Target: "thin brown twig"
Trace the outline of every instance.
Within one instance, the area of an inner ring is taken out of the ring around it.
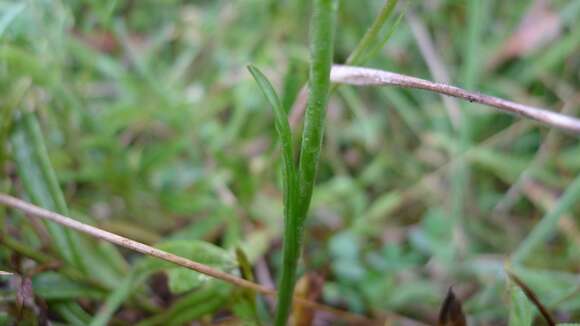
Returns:
[[[421,89],[462,99],[496,108],[502,111],[531,119],[549,126],[565,130],[580,136],[580,119],[558,113],[544,109],[521,104],[495,97],[475,92],[469,91],[453,86],[382,70],[360,67],[338,65],[334,65],[331,72],[331,82],[340,83],[362,86],[373,85],[389,85],[410,88]]]
[[[511,280],[519,287],[530,301],[534,304],[549,326],[555,326],[556,323],[548,310],[541,302],[535,293],[518,277],[514,274],[508,269],[506,271],[509,278]]]
[[[31,215],[55,222],[64,226],[103,240],[116,244],[143,254],[156,257],[222,280],[235,285],[253,290],[260,293],[267,294],[274,293],[274,290],[267,288],[237,277],[227,273],[170,253],[118,235],[83,223],[65,216],[39,207],[14,197],[0,193],[0,203],[10,207],[18,209]]]
[[[138,242],[101,229],[85,224],[71,218],[42,208],[6,194],[0,193],[0,204],[16,209],[20,210],[32,216],[51,221],[94,237],[129,249],[146,255],[155,257],[229,283],[236,286],[249,289],[261,294],[272,296],[276,296],[276,290],[232,275],[205,265]],[[375,322],[363,316],[338,309],[296,296],[295,302],[321,311],[325,311],[336,315],[346,321],[369,324]]]

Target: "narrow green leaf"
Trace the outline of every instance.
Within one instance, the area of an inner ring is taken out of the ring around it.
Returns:
[[[403,10],[397,17],[395,21],[388,27],[376,43],[360,61],[360,63],[355,63],[355,65],[359,65],[363,63],[368,61],[374,54],[384,48],[386,44],[397,29],[405,15]]]
[[[384,45],[392,32],[387,32],[386,37],[385,36],[381,42],[380,37],[380,33],[386,23],[391,16],[399,0],[386,0],[384,5],[380,11],[376,18],[354,50],[348,58],[346,62],[347,65],[358,65],[368,58],[378,49],[376,45],[380,44]],[[394,24],[398,26],[398,23]]]
[[[282,147],[284,166],[284,182],[285,186],[284,193],[284,202],[285,210],[290,209],[290,202],[293,198],[292,194],[295,190],[296,175],[295,168],[293,150],[293,146],[291,130],[288,121],[286,111],[283,107],[281,102],[270,82],[260,70],[249,64],[248,69],[256,81],[262,92],[272,107],[275,115],[275,125],[281,141]]]

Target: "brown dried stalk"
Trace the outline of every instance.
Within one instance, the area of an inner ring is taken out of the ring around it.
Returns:
[[[71,218],[39,207],[9,195],[0,193],[0,204],[20,210],[32,216],[51,221],[94,237],[129,249],[146,255],[155,257],[198,272],[234,285],[252,290],[258,293],[270,296],[275,296],[277,292],[273,289],[232,275],[205,265],[138,242],[101,229],[85,224]],[[325,311],[338,316],[343,320],[358,323],[373,322],[365,317],[337,309],[309,300],[296,296],[294,299],[296,303],[304,305],[321,311]]]
[[[493,107],[505,112],[528,118],[549,126],[565,130],[578,135],[580,134],[580,119],[561,114],[544,109],[521,104],[495,97],[475,92],[468,91],[457,87],[391,72],[368,68],[339,65],[334,65],[331,72],[331,82],[362,86],[373,85],[389,85],[407,88],[413,88],[426,90],[437,93],[442,94]]]

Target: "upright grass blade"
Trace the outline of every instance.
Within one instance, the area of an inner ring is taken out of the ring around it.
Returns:
[[[286,111],[283,107],[280,100],[271,84],[260,70],[249,64],[248,69],[258,84],[262,92],[272,107],[275,115],[275,123],[277,131],[281,141],[284,165],[284,204],[286,212],[285,215],[287,219],[291,215],[289,210],[294,207],[294,200],[296,192],[296,170],[294,161],[292,135],[288,121]]]
[[[345,63],[347,65],[360,65],[366,62],[378,51],[383,48],[394,32],[397,28],[404,16],[404,12],[400,13],[395,22],[385,29],[385,25],[393,13],[398,1],[399,0],[386,0],[384,5],[375,19],[361,40],[347,59]],[[334,84],[330,90],[331,94],[338,86],[338,84]]]
[[[281,139],[284,165],[284,202],[285,218],[282,275],[278,302],[277,325],[284,325],[290,311],[289,307],[291,304],[295,273],[299,256],[301,233],[299,218],[296,214],[297,204],[296,200],[298,193],[296,169],[293,159],[293,155],[291,131],[288,121],[286,113],[281,103],[272,86],[265,76],[256,68],[252,66],[247,67],[259,85],[261,90],[273,108],[276,118],[276,128]]]
[[[534,228],[529,234],[527,238],[521,243],[519,247],[512,255],[512,261],[515,263],[521,263],[552,233],[555,229],[561,216],[573,207],[580,199],[580,174],[574,180],[568,187],[557,203],[554,209],[548,212]]]
[[[393,28],[384,35],[383,40],[379,41],[381,31],[393,12],[399,0],[387,0],[377,16],[375,20],[369,28],[355,49],[348,58],[346,62],[347,65],[359,65],[378,49],[377,44],[384,44],[392,33]],[[398,25],[399,18],[393,27]]]
[[[397,29],[405,15],[405,11],[403,10],[399,14],[394,22],[383,32],[381,37],[377,41],[375,45],[369,50],[368,49],[368,54],[363,57],[360,61],[363,63],[369,60],[369,58],[373,55],[378,51],[383,48],[393,34]],[[360,63],[352,63],[357,65]]]

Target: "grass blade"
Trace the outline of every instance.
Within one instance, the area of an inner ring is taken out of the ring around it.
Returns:
[[[348,58],[346,62],[347,65],[359,65],[371,56],[378,49],[377,44],[384,45],[392,33],[393,28],[386,33],[382,40],[379,41],[381,30],[391,16],[399,0],[387,0],[376,18],[354,50]],[[398,22],[394,24],[398,26]]]
[[[291,203],[294,197],[292,194],[296,192],[296,176],[293,151],[293,146],[291,130],[288,121],[286,112],[272,85],[263,73],[256,67],[249,65],[248,69],[256,81],[264,95],[272,107],[275,115],[275,125],[281,141],[282,147],[284,166],[283,170],[284,176],[284,204],[286,212],[285,216],[289,216],[288,210],[293,206]]]
[[[275,113],[276,119],[276,128],[281,139],[284,164],[284,200],[285,218],[282,274],[280,286],[285,288],[287,292],[281,291],[279,295],[277,319],[277,325],[284,325],[290,311],[289,307],[281,308],[284,306],[289,306],[292,299],[292,295],[294,283],[294,276],[299,255],[300,231],[297,223],[298,219],[296,212],[297,205],[296,198],[298,188],[296,184],[297,181],[295,167],[293,160],[293,155],[291,133],[286,113],[282,105],[271,84],[263,74],[256,68],[252,66],[248,66],[249,70],[255,78],[263,93],[270,103]]]
[[[368,51],[367,55],[362,58],[359,63],[354,64],[361,64],[368,61],[370,57],[378,51],[384,48],[386,44],[397,29],[405,15],[404,9],[397,17],[396,19],[383,34],[372,48]]]

